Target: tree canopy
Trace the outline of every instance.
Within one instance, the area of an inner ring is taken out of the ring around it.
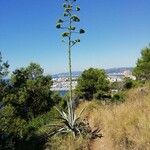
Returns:
[[[145,47],[147,48],[142,49],[141,54],[141,56],[137,61],[136,67],[135,67],[133,72],[137,79],[140,80],[150,80],[150,47]]]
[[[52,85],[52,83],[51,76],[44,76],[43,74],[43,70],[38,64],[32,63],[27,67],[25,68],[21,68],[14,71],[11,77],[11,82],[9,94],[3,98],[3,103],[8,105],[9,104],[13,107],[15,108],[16,115],[28,121],[29,120],[36,117],[41,114],[50,110],[51,106],[53,106],[53,101],[51,98],[51,93],[50,89]]]
[[[5,90],[3,96],[0,92],[1,96],[0,119],[1,124],[0,125],[0,140],[4,142],[4,146],[13,147],[15,142],[18,144],[20,143],[16,141],[18,141],[27,136],[29,136],[31,131],[34,132],[34,130],[40,125],[36,125],[39,124],[43,125],[43,120],[48,117],[44,117],[45,116],[50,112],[54,105],[58,105],[58,104],[61,100],[61,99],[57,93],[57,95],[53,92],[50,90],[52,85],[52,80],[51,76],[47,75],[43,75],[44,71],[41,67],[41,66],[35,63],[31,63],[28,67],[22,67],[24,68],[17,69],[12,73],[11,77],[7,83],[5,85]],[[7,72],[3,69],[1,69],[1,72]],[[0,80],[0,84],[2,84],[3,80]],[[35,122],[34,120],[39,120]],[[50,116],[47,118],[49,118],[50,121]]]
[[[97,69],[91,68],[87,70],[85,70],[82,74],[80,78],[79,76],[78,82],[78,86],[77,84],[76,91],[77,95],[85,99],[90,100],[88,99],[93,99],[94,97],[100,99],[109,91],[109,82],[107,78],[107,76],[104,70],[100,69]]]
[[[9,69],[9,65],[7,61],[5,62],[3,61],[1,51],[0,53],[0,103],[2,100],[2,98],[6,91],[7,87],[7,82],[6,78],[9,72],[8,69]]]
[[[3,61],[1,51],[0,53],[0,80],[4,79],[8,74],[8,71],[9,65],[7,61],[5,62]]]

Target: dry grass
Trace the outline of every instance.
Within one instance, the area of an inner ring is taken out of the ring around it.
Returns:
[[[95,142],[92,142],[93,148],[90,149],[95,150],[100,150],[98,149],[105,150],[150,150],[150,89],[148,85],[147,88],[144,88],[144,92],[140,89],[133,89],[129,91],[128,90],[128,94],[126,102],[122,104],[118,105],[102,105],[95,101],[96,102],[90,102],[82,103],[79,108],[80,109],[86,105],[88,105],[88,107],[85,113],[84,112],[84,116],[90,123],[90,124],[93,128],[96,127],[100,127],[102,130],[104,136],[103,139],[99,140]]]
[[[82,138],[83,137],[80,137],[76,139],[74,139],[74,137],[70,135],[66,135],[68,136],[60,136],[54,137],[51,139],[50,140],[46,146],[47,147],[46,150],[88,150],[89,145],[87,140]]]
[[[71,136],[63,137],[57,137],[51,140],[52,145],[51,150],[67,150],[65,149],[72,150],[150,150],[150,85],[147,86],[147,88],[142,88],[145,90],[141,90],[141,88],[129,90],[127,93],[126,101],[123,103],[118,105],[116,104],[102,105],[99,101],[85,102],[81,103],[77,110],[77,114],[83,107],[87,106],[86,110],[82,115],[84,120],[88,120],[88,121],[93,129],[97,127],[102,129],[103,138],[90,141],[90,146],[86,139],[81,138],[74,140]]]

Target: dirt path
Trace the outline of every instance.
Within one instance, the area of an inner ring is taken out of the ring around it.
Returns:
[[[113,150],[112,147],[111,143],[109,142],[111,141],[109,141],[104,137],[100,139],[96,139],[92,141],[91,141],[90,145],[90,149],[93,150]]]
[[[102,138],[98,138],[93,140],[91,140],[90,145],[90,150],[114,150],[113,145],[111,141],[111,139],[110,141],[108,137],[105,132],[104,134],[103,132],[105,131],[102,131],[102,133],[103,137]],[[93,131],[96,127],[97,128],[94,123],[93,117],[90,116],[90,114],[88,114],[87,118],[90,126],[92,129]]]

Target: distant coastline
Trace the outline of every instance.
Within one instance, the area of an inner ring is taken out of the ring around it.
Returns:
[[[111,82],[120,82],[122,81],[124,77],[129,77],[133,79],[135,78],[132,76],[132,72],[133,68],[131,67],[122,67],[120,68],[113,68],[107,69],[105,70],[108,77],[108,80]],[[51,89],[52,91],[56,91],[61,92],[62,90],[62,93],[67,93],[65,92],[69,91],[69,73],[58,73],[60,74],[56,74],[52,76],[53,80],[53,85]],[[77,81],[80,76],[81,76],[82,72],[83,71],[76,71],[72,72],[72,88],[75,89],[77,85]]]
[[[128,70],[132,71],[133,69],[133,67],[119,67],[117,68],[116,66],[115,68],[103,69],[105,70],[107,74],[120,74],[127,70]],[[63,72],[65,73],[59,73],[52,75],[53,78],[66,77],[70,76],[69,75],[69,73],[67,72]],[[83,71],[72,71],[72,77],[79,77],[81,75]]]

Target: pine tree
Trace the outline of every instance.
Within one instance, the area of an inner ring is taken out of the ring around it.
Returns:
[[[148,80],[150,80],[150,46],[147,47],[143,49],[142,48],[141,55],[141,56],[137,61],[136,67],[134,68],[133,73],[136,77],[138,80],[145,80],[143,81]]]

